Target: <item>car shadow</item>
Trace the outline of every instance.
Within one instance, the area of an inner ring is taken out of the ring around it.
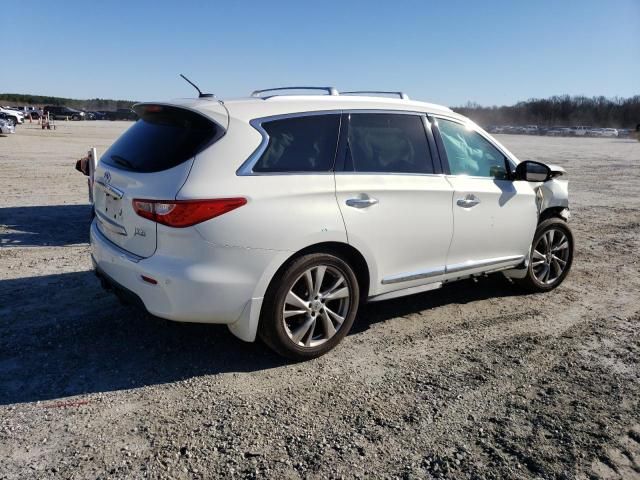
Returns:
[[[464,280],[445,285],[439,289],[380,302],[371,302],[363,305],[350,333],[355,334],[365,331],[373,324],[450,304],[464,304],[476,301],[494,298],[525,295],[528,293],[506,280],[502,274],[498,273],[485,277],[481,277],[476,280]]]
[[[134,388],[179,381],[195,377],[226,372],[248,372],[276,367],[287,363],[260,343],[250,344],[238,340],[222,325],[184,324],[162,320],[120,304],[114,295],[102,290],[92,271],[4,280],[0,281],[0,405],[53,399],[69,396]]]
[[[91,205],[63,205],[41,206],[13,207],[0,208],[0,246],[63,246],[89,242],[89,227],[91,215]]]
[[[516,196],[517,191],[512,181],[497,180],[497,179],[493,182],[500,189],[501,193],[499,199],[498,199],[500,207],[504,206],[509,201]]]
[[[230,372],[251,372],[279,367],[290,362],[273,353],[260,342],[246,343],[236,339],[224,325],[186,324],[161,320],[119,303],[114,295],[102,290],[92,271],[86,271],[6,280],[0,281],[0,405],[49,400],[70,396],[113,391],[174,382],[202,376]],[[438,290],[363,306],[350,334],[356,335],[367,330],[371,324],[451,303],[464,303],[493,297],[517,295],[522,293],[501,279],[489,277],[478,282],[464,281]]]
[[[201,376],[230,372],[249,372],[279,367],[289,363],[258,342],[252,344],[239,341],[222,325],[184,324],[161,320],[119,303],[115,296],[102,290],[92,271],[84,271],[0,280],[0,405],[56,399],[62,397],[120,390],[174,382]],[[0,246],[60,246],[87,243],[91,210],[89,205],[60,205],[0,208]],[[366,330],[371,324],[451,303],[461,303],[498,296],[516,295],[520,293],[501,279],[489,278],[476,283],[464,282],[435,291],[363,306],[351,333],[356,335]]]

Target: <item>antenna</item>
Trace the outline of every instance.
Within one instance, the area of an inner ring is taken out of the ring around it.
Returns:
[[[199,94],[199,98],[206,98],[215,97],[215,95],[210,93],[202,93],[198,86],[188,79],[185,75],[181,74],[179,74],[183,79],[191,85],[197,90]]]

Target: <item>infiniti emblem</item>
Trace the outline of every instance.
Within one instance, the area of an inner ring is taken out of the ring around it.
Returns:
[[[111,179],[111,175],[109,171],[105,171],[103,177],[105,183],[110,183]]]

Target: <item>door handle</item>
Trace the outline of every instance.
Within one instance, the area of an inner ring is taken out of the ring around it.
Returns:
[[[351,198],[346,200],[346,205],[355,208],[365,208],[369,207],[378,203],[377,199],[369,197],[362,198]]]
[[[475,195],[469,194],[464,197],[457,200],[457,205],[463,208],[470,208],[475,206],[480,203],[480,199],[478,199]]]

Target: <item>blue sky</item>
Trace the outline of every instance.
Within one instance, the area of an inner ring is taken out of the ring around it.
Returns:
[[[640,94],[640,0],[492,1],[320,1],[171,1],[13,0],[3,3],[0,12],[4,42],[1,61],[0,92],[43,94],[79,98],[113,98],[153,100],[192,96],[193,91],[177,74],[184,73],[206,90],[225,98],[247,95],[252,89],[286,85],[332,85],[342,89],[402,89],[413,98],[455,106],[471,101],[486,105],[510,104],[523,99],[561,94],[624,96]]]

